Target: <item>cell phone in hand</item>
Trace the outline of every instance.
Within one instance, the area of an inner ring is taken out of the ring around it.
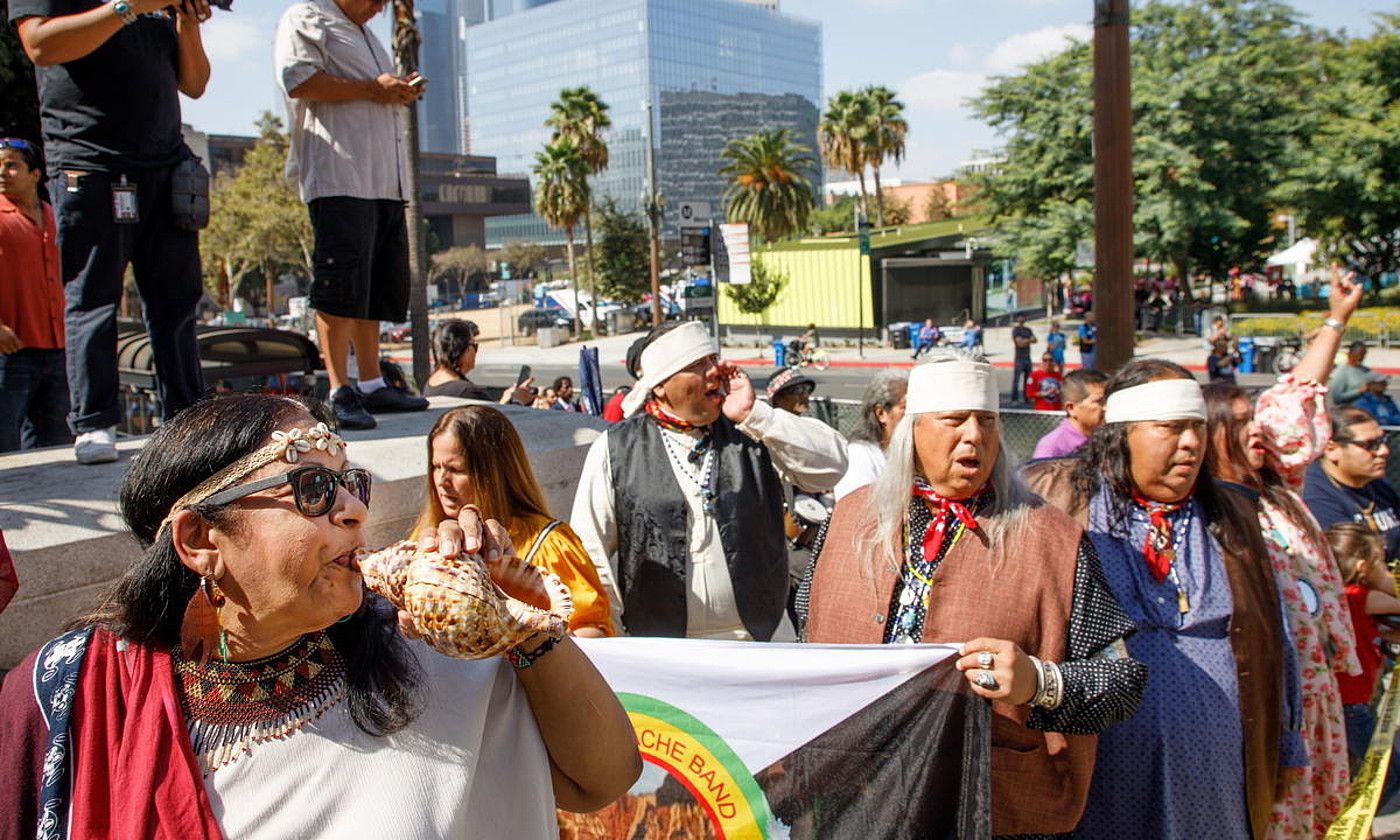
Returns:
[[[522,385],[528,381],[532,374],[532,369],[530,365],[522,365],[517,376],[517,386]]]
[[[418,87],[426,83],[426,77],[420,75],[408,80],[407,84],[411,87]]]

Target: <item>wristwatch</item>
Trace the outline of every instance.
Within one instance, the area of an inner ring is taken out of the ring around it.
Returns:
[[[114,13],[118,15],[122,20],[124,25],[129,25],[133,23],[138,19],[138,14],[134,11],[131,0],[111,0],[110,5]]]
[[[1323,322],[1324,326],[1330,327],[1340,333],[1345,332],[1345,323],[1335,318],[1328,317]]]

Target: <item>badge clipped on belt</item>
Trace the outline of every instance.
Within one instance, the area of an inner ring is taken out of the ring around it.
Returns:
[[[139,213],[136,187],[128,183],[127,176],[122,175],[119,182],[112,186],[113,219],[116,223],[133,224],[139,222]]]

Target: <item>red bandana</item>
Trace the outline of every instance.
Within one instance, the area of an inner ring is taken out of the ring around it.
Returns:
[[[933,562],[940,550],[951,522],[950,513],[969,530],[976,530],[978,525],[971,511],[963,502],[946,499],[921,480],[916,479],[912,488],[912,495],[921,498],[933,508],[933,520],[925,532],[923,539],[923,559],[925,563]]]
[[[1173,548],[1173,529],[1167,515],[1180,509],[1187,501],[1168,504],[1153,502],[1133,493],[1133,501],[1146,511],[1149,517],[1149,522],[1147,534],[1143,549],[1144,556],[1150,571],[1158,582],[1165,580],[1175,559],[1175,552]]]
[[[669,413],[654,400],[648,400],[645,404],[644,408],[647,414],[663,429],[680,432],[687,432],[702,428]]]

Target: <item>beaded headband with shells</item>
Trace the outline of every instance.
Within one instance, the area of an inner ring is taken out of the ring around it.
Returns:
[[[217,472],[176,501],[161,524],[162,528],[170,522],[176,514],[219,492],[235,485],[255,470],[279,460],[294,464],[298,462],[300,455],[314,450],[323,451],[334,458],[348,444],[322,421],[307,429],[298,428],[274,431],[268,443]]]

